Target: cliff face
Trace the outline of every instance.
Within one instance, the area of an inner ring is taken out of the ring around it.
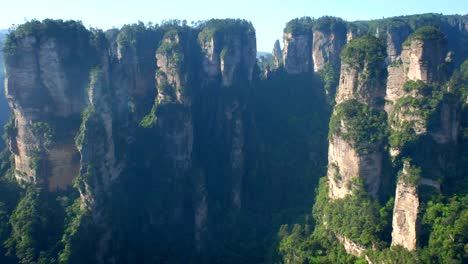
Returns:
[[[162,39],[162,44],[156,53],[156,57],[158,70],[156,76],[158,91],[155,108],[157,112],[162,112],[166,111],[166,115],[159,115],[157,122],[161,130],[165,131],[165,152],[175,167],[184,170],[190,169],[193,141],[193,130],[192,119],[190,113],[191,99],[189,95],[191,94],[191,87],[189,86],[187,73],[183,70],[183,65],[189,65],[186,61],[189,57],[187,53],[188,40],[184,39],[187,37],[179,33],[170,32]],[[168,115],[170,110],[174,116]],[[175,118],[177,123],[171,121]],[[169,35],[174,33],[174,36]]]
[[[411,28],[407,24],[398,25],[387,29],[386,34],[387,57],[387,63],[391,63],[396,61],[400,58],[401,52],[402,54],[403,43],[412,32]]]
[[[389,74],[387,80],[386,103],[385,108],[391,119],[392,128],[397,131],[401,131],[410,127],[414,131],[416,135],[423,135],[427,133],[433,137],[435,141],[442,144],[456,141],[459,126],[458,107],[454,101],[441,95],[442,91],[442,84],[447,78],[447,73],[448,63],[446,60],[447,54],[446,40],[444,34],[433,28],[421,29],[433,32],[433,37],[429,39],[423,39],[418,36],[422,33],[416,32],[409,37],[404,43],[401,53],[394,62],[389,65],[388,70]],[[433,100],[438,100],[438,104],[427,110],[425,116],[421,108],[426,99],[424,98],[433,98]],[[433,113],[433,120],[437,120],[438,126],[429,127],[427,113]],[[399,150],[394,150],[393,155],[397,154]],[[411,100],[421,103],[410,103]]]
[[[347,138],[347,143],[343,135],[351,131],[360,128],[353,127],[354,123],[341,116],[346,116],[347,113],[340,114],[341,111],[347,112],[349,108],[348,104],[363,104],[377,109],[381,107],[381,103],[385,92],[385,83],[377,77],[383,75],[384,70],[383,53],[377,62],[372,62],[364,58],[359,58],[363,61],[354,61],[352,57],[346,58],[341,67],[340,82],[336,97],[336,103],[334,116],[339,123],[338,128],[331,131],[342,131],[331,135],[329,146],[329,167],[327,175],[330,181],[330,198],[341,198],[350,193],[350,181],[355,178],[362,177],[368,186],[370,194],[375,197],[377,193],[380,182],[382,165],[382,152],[373,150],[365,153],[358,151],[356,139],[351,139]],[[359,45],[360,41],[370,41],[379,42],[374,38],[363,38],[352,41],[345,49],[342,56],[356,56],[361,52],[366,53],[362,50],[367,48]],[[375,46],[372,51],[379,54],[379,47]],[[352,54],[348,54],[347,51],[352,51]],[[365,118],[363,117],[351,117],[354,118]]]
[[[203,70],[207,79],[213,81],[221,76],[223,86],[229,86],[233,85],[234,77],[235,74],[240,74],[247,77],[250,82],[253,77],[253,70],[256,63],[256,42],[254,29],[240,30],[233,30],[232,34],[220,33],[212,33],[214,25],[207,24],[199,37],[199,40],[203,55]]]
[[[283,52],[281,48],[279,40],[276,40],[274,46],[272,53],[273,58],[274,62],[274,69],[277,69],[281,67],[283,62]]]
[[[361,102],[375,106],[382,105],[383,99],[385,95],[385,82],[380,79],[376,84],[369,77],[368,72],[372,70],[365,65],[361,68],[350,67],[348,64],[342,64],[341,69],[340,81],[337,94],[335,99],[337,104],[351,99],[355,99]],[[383,65],[381,65],[379,69],[384,70]]]
[[[246,105],[244,95],[253,77],[253,69],[255,65],[256,49],[255,38],[253,30],[246,28],[239,31],[233,30],[236,34],[228,34],[215,31],[212,37],[207,39],[201,44],[204,64],[215,65],[216,60],[207,60],[211,58],[220,58],[220,70],[216,74],[205,69],[204,73],[209,82],[205,83],[206,87],[202,98],[198,101],[202,110],[197,118],[211,121],[211,129],[200,131],[202,141],[207,140],[225,146],[224,150],[218,147],[208,148],[210,152],[215,152],[220,154],[218,162],[230,169],[225,171],[230,185],[227,197],[219,197],[223,200],[227,199],[233,208],[240,209],[242,205],[242,183],[245,172],[244,133],[244,112]],[[201,40],[211,29],[211,25],[207,25],[200,33],[198,39]],[[208,174],[207,178],[208,184],[217,176]],[[215,80],[221,80],[222,89],[214,88],[217,84]],[[216,103],[207,102],[208,98],[216,98]],[[214,45],[210,51],[202,47],[210,47],[212,42]]]
[[[283,39],[284,43],[283,56],[283,64],[286,72],[293,74],[298,74],[302,73],[311,72],[313,65],[311,50],[312,50],[312,33],[295,33],[289,32],[284,34]]]
[[[329,194],[331,199],[345,198],[345,196],[352,193],[352,181],[358,178],[362,178],[368,187],[368,190],[371,196],[376,197],[378,192],[379,186],[381,181],[382,167],[382,161],[383,157],[381,152],[376,152],[364,155],[357,153],[356,149],[348,142],[339,136],[333,136],[329,143],[329,149],[328,160],[329,168],[327,174],[329,180],[330,186]]]
[[[419,187],[430,187],[439,194],[446,190],[445,178],[462,173],[450,153],[462,137],[459,91],[450,92],[451,86],[445,86],[451,66],[447,40],[440,31],[426,28],[430,38],[418,31],[410,35],[414,25],[385,26],[369,24],[362,27],[331,18],[302,20],[284,32],[284,53],[277,40],[273,52],[275,73],[264,81],[256,76],[256,47],[255,31],[249,22],[238,20],[211,20],[192,28],[176,20],[159,26],[132,25],[106,32],[86,30],[81,24],[60,21],[30,22],[8,37],[6,52],[6,92],[15,120],[7,129],[9,150],[13,153],[15,175],[19,183],[37,186],[63,205],[56,222],[69,222],[55,244],[73,247],[76,241],[85,241],[92,252],[92,262],[104,263],[135,262],[187,263],[194,259],[212,263],[222,262],[227,254],[239,262],[245,261],[244,256],[256,249],[254,262],[268,262],[261,250],[270,246],[272,230],[279,221],[289,222],[300,214],[313,198],[311,192],[328,158],[327,179],[324,183],[328,194],[321,197],[328,211],[316,218],[319,223],[337,239],[348,253],[370,259],[369,249],[378,250],[393,237],[391,243],[414,251],[419,238],[417,223],[426,201]],[[394,169],[402,171],[397,181],[391,234],[386,216],[390,202],[381,208],[379,203],[388,198]],[[325,94],[322,87],[338,85],[328,138],[328,157],[326,153],[326,124],[330,116]],[[304,230],[301,243],[312,237]],[[254,242],[262,239],[269,240],[259,246]],[[408,157],[413,159],[411,165],[402,161]],[[390,160],[387,153],[388,147],[394,157]],[[340,70],[339,82],[333,75]],[[367,32],[381,37],[364,36]],[[82,231],[85,238],[75,236]],[[295,250],[305,248],[294,244]],[[92,221],[85,225],[86,216]],[[463,163],[463,156],[455,161]]]
[[[400,179],[398,180],[395,197],[395,202],[393,214],[392,229],[393,227],[392,236],[392,246],[398,245],[410,250],[416,250],[417,234],[417,225],[419,205],[419,199],[417,190],[417,186],[413,183],[409,183],[403,178],[410,177],[409,173],[410,166],[409,162],[405,162]]]
[[[340,53],[342,48],[346,43],[346,39],[345,32],[325,30],[313,30],[313,49],[312,54],[314,66],[313,68],[315,72],[321,71],[328,62],[335,67],[339,66],[340,58]]]
[[[246,22],[214,20],[207,23],[199,30],[177,25],[169,25],[159,29],[146,29],[143,25],[127,26],[107,39],[102,32],[88,32],[79,24],[74,24],[76,32],[66,32],[61,34],[77,34],[73,45],[51,33],[36,36],[34,31],[25,36],[17,34],[11,37],[7,60],[7,95],[15,116],[14,126],[9,131],[9,146],[14,155],[16,175],[19,181],[49,187],[50,192],[70,187],[75,180],[83,207],[89,211],[95,224],[103,233],[96,243],[98,262],[106,262],[108,252],[113,249],[109,242],[116,231],[109,224],[108,216],[115,213],[107,205],[113,191],[128,180],[129,170],[140,170],[149,187],[156,183],[172,191],[165,198],[163,192],[141,195],[150,199],[170,200],[169,204],[156,206],[154,210],[145,208],[153,226],[173,230],[175,234],[191,235],[193,239],[186,244],[194,243],[198,252],[206,251],[206,236],[214,222],[209,216],[223,214],[226,219],[231,212],[217,208],[210,214],[211,201],[218,198],[237,211],[242,208],[242,187],[245,170],[245,149],[244,112],[247,102],[244,97],[251,83],[256,62],[256,43],[254,28]],[[209,171],[213,165],[202,160],[205,155],[214,156],[225,169],[221,180],[218,173]],[[148,155],[143,162],[133,155],[157,147],[157,153]],[[220,180],[228,192],[221,193],[210,185]],[[151,132],[155,139],[139,138]],[[193,218],[193,225],[179,228]],[[227,22],[229,29],[219,27]],[[158,169],[158,175],[150,171],[154,168]],[[168,215],[161,215],[159,210],[164,210]],[[49,26],[38,22],[37,27]],[[146,142],[145,149],[138,150]]]
[[[399,99],[408,94],[403,89],[404,83],[409,80],[420,80],[427,84],[442,82],[446,79],[447,74],[444,70],[446,67],[445,59],[447,55],[447,50],[445,37],[441,35],[434,39],[423,40],[415,37],[409,39],[403,44],[399,35],[393,36],[388,32],[387,43],[387,48],[390,52],[389,54],[390,64],[388,69],[389,73],[387,81],[387,89],[386,100],[391,101],[390,107]],[[440,31],[436,34],[442,34]],[[394,40],[398,38],[398,42]],[[401,49],[401,53],[397,52]],[[396,48],[401,45],[399,49]],[[391,112],[389,108],[388,112]]]
[[[443,33],[432,27],[423,27],[408,37],[404,43],[401,55],[396,62],[389,66],[389,72],[386,109],[391,118],[390,122],[393,135],[410,135],[414,140],[433,140],[436,144],[431,148],[437,148],[441,144],[452,144],[457,142],[460,123],[459,114],[459,107],[453,97],[444,91],[442,85],[447,78],[447,67],[448,69],[446,39]],[[440,186],[433,180],[420,177],[432,174],[434,170],[445,167],[450,161],[441,153],[433,156],[438,156],[431,165],[431,170],[426,169],[426,163],[422,168],[426,175],[413,175],[416,173],[408,161],[404,162],[401,174],[397,183],[392,226],[392,245],[399,245],[409,250],[416,250],[418,235],[418,229],[420,196],[419,190],[420,186],[425,185],[440,191]],[[417,159],[425,155],[414,150],[407,150],[409,143],[400,141],[392,144],[391,155],[395,157],[399,155]],[[405,180],[405,179],[419,177],[417,182]],[[420,147],[425,147],[423,142]]]
[[[83,87],[87,84],[87,76],[78,65],[82,65],[85,69],[90,64],[86,57],[90,54],[76,54],[71,47],[54,37],[44,38],[33,36],[28,36],[23,38],[11,40],[17,45],[16,50],[10,50],[6,57],[7,77],[5,81],[5,89],[7,97],[15,115],[15,133],[9,133],[8,143],[15,156],[15,175],[19,181],[39,183],[48,185],[50,189],[63,189],[71,185],[78,172],[79,164],[79,154],[74,144],[74,136],[78,130],[80,114],[86,105],[86,98]],[[81,35],[76,31],[78,44],[86,45],[89,40],[86,35]],[[70,60],[75,62],[70,64]]]
[[[447,53],[445,40],[441,39],[425,41],[414,39],[416,40],[411,40],[408,48],[404,49],[402,56],[405,67],[408,68],[407,73],[408,80],[421,80],[426,83],[431,83],[444,80],[445,75],[441,68],[445,62],[445,58]]]

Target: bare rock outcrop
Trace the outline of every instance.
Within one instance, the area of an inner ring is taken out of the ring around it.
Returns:
[[[360,102],[378,108],[383,107],[385,93],[387,72],[385,62],[386,55],[383,44],[376,37],[366,36],[351,41],[345,48],[342,54],[342,58],[339,85],[335,100],[337,105],[348,100],[355,99]],[[371,56],[368,54],[374,54]]]
[[[234,82],[242,79],[252,82],[254,66],[256,65],[256,42],[255,31],[252,25],[247,23],[232,25],[232,30],[219,29],[215,24],[217,20],[207,21],[198,37],[203,56],[202,65],[203,72],[207,80],[212,82],[220,79],[224,86],[232,86]]]
[[[433,109],[424,110],[436,113],[434,119],[440,121],[438,126],[429,128],[427,117],[424,116],[421,109],[410,100],[422,102],[425,98],[436,96],[443,89],[441,84],[447,79],[447,63],[446,59],[447,55],[447,44],[444,34],[435,28],[429,27],[423,27],[408,37],[402,46],[401,57],[393,44],[392,53],[390,57],[393,61],[389,64],[388,73],[385,109],[391,118],[391,124],[394,131],[401,131],[409,127],[417,135],[430,134],[436,142],[443,144],[456,141],[458,133],[459,121],[458,110],[458,106],[455,101],[445,96],[440,99],[440,105]],[[391,149],[392,156],[398,155],[399,149]],[[428,86],[434,87],[431,89],[427,89]],[[392,34],[388,33],[389,35],[388,40]]]
[[[279,40],[276,40],[274,46],[272,53],[274,64],[274,69],[277,69],[281,67],[283,62],[283,52],[281,48]]]
[[[403,43],[411,33],[411,29],[407,24],[401,23],[391,27],[386,32],[387,59],[387,63],[393,63],[399,59],[402,51],[402,45]]]
[[[402,58],[405,69],[407,69],[406,75],[409,80],[420,80],[428,84],[442,81],[446,78],[446,74],[443,70],[447,53],[446,40],[442,35],[441,38],[425,40],[415,38],[409,40],[409,46],[403,48]]]
[[[316,73],[323,69],[326,64],[329,63],[334,67],[339,66],[340,62],[340,52],[343,47],[346,43],[346,39],[345,32],[325,30],[313,30],[313,49],[312,54],[314,67],[313,68]]]
[[[169,31],[163,39],[161,44],[156,53],[156,57],[158,69],[156,76],[158,91],[156,102],[155,111],[162,114],[150,113],[157,115],[157,128],[163,131],[165,148],[164,152],[178,175],[182,174],[190,168],[192,159],[193,133],[192,116],[190,112],[190,108],[192,99],[189,95],[191,88],[188,82],[189,76],[184,67],[189,64],[187,52],[189,41],[186,34],[175,31]],[[168,111],[172,112],[170,115]]]
[[[396,190],[394,210],[393,209],[392,234],[392,246],[398,245],[410,250],[415,250],[417,241],[417,225],[419,205],[419,198],[417,190],[417,185],[408,182],[403,178],[411,176],[409,175],[410,163],[405,162],[400,179],[398,181]]]
[[[351,144],[339,136],[334,136],[329,140],[328,167],[327,174],[329,181],[329,197],[332,199],[336,199],[343,198],[347,195],[351,195],[353,190],[352,181],[360,177],[362,178],[368,187],[368,190],[371,196],[376,197],[379,187],[381,181],[382,165],[383,156],[381,152],[375,152],[368,154],[359,154]]]
[[[15,45],[5,57],[7,75],[5,82],[6,95],[15,115],[15,132],[10,131],[8,138],[8,144],[14,154],[16,178],[20,181],[37,183],[47,185],[50,190],[63,189],[72,184],[74,178],[78,175],[79,163],[79,154],[74,144],[74,136],[78,130],[80,114],[86,105],[85,87],[87,80],[86,67],[90,67],[86,56],[90,54],[75,53],[65,41],[52,35],[45,37],[39,37],[32,34],[26,34],[19,37],[10,36],[10,40]],[[87,35],[75,40],[79,44],[84,45],[84,53],[89,51]],[[67,63],[74,60],[83,67]]]
[[[375,146],[371,149],[363,151],[356,140],[348,137],[346,133],[359,128],[351,127],[348,118],[358,120],[371,117],[358,116],[361,108],[375,109],[367,113],[377,114],[381,106],[380,102],[383,98],[385,90],[385,83],[378,79],[374,79],[384,68],[384,58],[381,45],[379,50],[381,56],[377,62],[367,60],[365,56],[355,55],[361,52],[364,53],[365,46],[359,45],[359,41],[373,41],[377,44],[377,39],[370,37],[365,37],[371,39],[358,39],[349,44],[346,48],[353,52],[347,55],[347,50],[344,50],[345,56],[357,56],[361,61],[356,61],[351,59],[346,63],[342,63],[341,72],[340,83],[337,94],[335,110],[330,123],[338,127],[330,127],[328,162],[329,194],[330,198],[335,199],[342,198],[349,194],[352,194],[352,181],[357,178],[362,178],[367,185],[369,194],[373,197],[376,197],[381,180],[383,156],[383,150],[380,148],[381,142],[375,142]],[[345,112],[350,110],[353,114]]]
[[[355,99],[365,104],[373,105],[377,107],[382,105],[383,99],[385,95],[385,81],[379,80],[375,82],[369,78],[368,72],[371,70],[368,64],[361,68],[356,68],[345,63],[342,63],[341,68],[341,72],[339,85],[335,100],[337,104],[348,100]]]
[[[284,33],[283,38],[284,45],[283,54],[283,64],[286,71],[291,74],[297,74],[311,72],[313,67],[312,52],[312,32],[308,33],[297,33],[287,32],[289,33]]]

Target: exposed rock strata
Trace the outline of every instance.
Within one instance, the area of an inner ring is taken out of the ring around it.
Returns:
[[[283,52],[281,49],[280,43],[279,40],[276,40],[274,46],[272,53],[273,58],[274,62],[274,69],[277,69],[281,67],[283,62]]]
[[[283,56],[283,64],[286,71],[291,74],[298,74],[302,73],[311,72],[313,67],[312,54],[312,34],[302,34],[284,33],[283,39],[284,43]]]
[[[15,156],[15,174],[17,179],[21,181],[45,184],[51,189],[63,189],[71,185],[78,172],[79,155],[73,139],[78,129],[78,122],[73,125],[73,120],[78,121],[80,113],[86,105],[84,90],[79,88],[84,87],[87,81],[87,76],[76,72],[78,69],[73,65],[64,64],[69,60],[75,60],[84,67],[88,64],[85,57],[73,54],[69,47],[54,38],[42,39],[31,35],[17,40],[16,53],[6,56],[7,77],[5,81],[5,90],[10,105],[15,115],[16,134],[9,134],[9,144]],[[78,42],[87,41],[81,38]]]
[[[340,32],[335,32],[315,30],[313,32],[313,50],[312,54],[314,67],[313,68],[315,72],[318,72],[324,68],[328,62],[332,67],[339,67],[340,62],[339,58],[341,49],[346,43],[346,36],[340,34]]]
[[[417,241],[417,224],[419,205],[419,198],[417,190],[417,186],[406,183],[404,180],[400,179],[397,184],[394,209],[393,214],[392,229],[392,246],[398,245],[410,250],[415,250]],[[409,164],[406,162],[402,172],[404,177],[408,175]]]
[[[327,177],[328,175],[330,185],[329,188],[329,195],[331,199],[343,198],[347,195],[351,195],[353,186],[351,184],[353,180],[359,177],[363,178],[368,188],[369,193],[374,197],[377,195],[378,189],[381,181],[380,177],[382,172],[382,153],[376,152],[365,155],[360,155],[352,145],[339,136],[334,136],[329,140],[328,168]]]

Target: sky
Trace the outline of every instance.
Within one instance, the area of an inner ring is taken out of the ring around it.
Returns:
[[[0,29],[6,29],[32,19],[37,19],[41,20],[47,18],[81,20],[85,26],[106,29],[114,27],[118,28],[125,24],[137,23],[137,21],[159,23],[164,20],[173,19],[187,20],[190,25],[190,21],[206,20],[212,18],[242,18],[251,21],[256,29],[257,39],[257,46],[259,51],[271,51],[275,40],[282,38],[282,31],[286,22],[297,17],[309,16],[317,18],[324,15],[337,16],[349,21],[358,20],[365,20],[402,15],[427,13],[458,14],[468,14],[468,0],[324,0],[238,0],[232,1],[210,0],[71,0],[0,0]]]

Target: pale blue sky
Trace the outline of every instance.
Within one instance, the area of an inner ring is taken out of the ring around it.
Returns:
[[[355,20],[363,20],[409,14],[426,13],[430,12],[448,14],[468,14],[468,0],[325,0],[240,0],[232,1],[210,0],[114,0],[0,0],[0,28],[8,28],[13,24],[20,24],[27,20],[33,19],[56,18],[81,20],[85,26],[91,26],[105,29],[139,21],[158,23],[166,19],[186,19],[188,22],[213,18],[242,18],[252,21],[256,29],[258,47],[258,51],[271,51],[274,41],[282,37],[282,31],[286,22],[294,18],[303,16],[318,17],[325,15],[338,16],[350,21]]]

